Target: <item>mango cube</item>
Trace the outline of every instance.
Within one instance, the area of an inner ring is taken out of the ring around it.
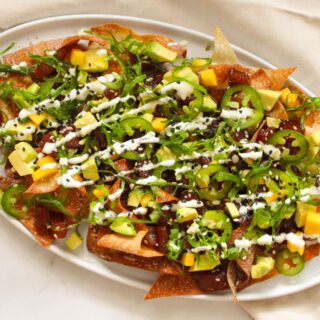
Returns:
[[[200,78],[201,82],[205,87],[209,87],[216,86],[217,84],[217,78],[214,70],[212,69],[208,69],[203,71],[200,73]]]
[[[288,237],[287,242],[287,247],[290,252],[297,252],[301,255],[303,255],[305,248],[304,241],[302,241],[303,239],[303,234],[300,232],[297,233],[293,235],[289,234],[293,237]],[[298,245],[298,242],[300,239],[301,245]]]
[[[29,119],[38,127],[46,118],[46,116],[42,114],[32,114],[34,115],[29,115]]]
[[[294,93],[293,94],[289,88],[284,88],[281,92],[280,101],[288,107],[291,108],[293,108],[299,105],[298,96],[299,98],[298,94]]]
[[[143,207],[147,207],[149,203],[152,199],[152,195],[150,194],[144,194],[141,199],[140,202],[141,206]]]
[[[70,63],[73,65],[78,66],[82,66],[84,63],[85,54],[84,53],[82,50],[74,48],[75,49],[72,49],[70,56]]]
[[[186,252],[188,253],[184,253],[181,258],[180,261],[182,264],[183,265],[187,267],[192,267],[194,265],[195,261],[195,254],[194,254],[190,252]]]
[[[85,112],[83,115],[74,122],[74,126],[78,129],[80,129],[86,126],[96,123],[97,121],[93,114],[90,112]]]
[[[167,120],[166,118],[156,117],[152,120],[151,124],[155,132],[159,133],[163,132],[167,125]]]
[[[318,213],[308,213],[306,219],[304,229],[305,234],[310,235],[315,234],[319,234],[320,236],[320,214]]]

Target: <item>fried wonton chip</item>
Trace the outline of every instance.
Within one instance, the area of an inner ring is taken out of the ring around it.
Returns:
[[[66,38],[49,40],[47,41],[42,41],[38,43],[6,55],[3,58],[4,62],[8,64],[18,64],[21,62],[25,62],[28,64],[32,64],[32,60],[29,56],[29,54],[39,55],[43,56],[46,50],[51,51],[57,51],[67,46],[73,45],[82,40],[86,40],[90,42],[94,42],[102,45],[106,45],[105,40],[92,35],[82,35],[80,36],[74,36]]]
[[[99,240],[105,233],[101,234],[102,227],[90,225],[88,230],[87,243],[88,250],[96,255],[101,258],[108,261],[119,263],[125,265],[142,269],[164,273],[166,274],[177,275],[181,274],[181,270],[179,266],[175,263],[169,260],[164,256],[159,256],[147,258],[145,257],[123,252],[121,251],[103,247],[97,244]]]
[[[53,243],[54,239],[54,238],[53,234],[48,231],[49,232],[46,232],[40,233],[37,228],[37,224],[39,219],[36,216],[36,212],[34,208],[32,208],[24,218],[20,219],[20,221],[34,236],[39,243],[44,247],[48,247]]]
[[[258,70],[251,74],[250,75],[250,83],[253,88],[258,90],[259,89],[271,89],[273,84],[271,80],[264,69],[258,69]]]
[[[311,134],[316,131],[320,130],[320,111],[318,110],[314,110],[316,111],[311,111],[305,118],[304,125],[305,123],[305,135],[307,136]]]
[[[150,299],[163,297],[178,296],[194,295],[199,294],[203,294],[204,292],[198,288],[197,284],[192,277],[190,273],[186,273],[178,276],[176,276],[165,274],[161,274],[157,280],[154,283],[147,294],[145,295],[145,299]]]
[[[219,27],[216,27],[214,31],[214,52],[212,56],[212,60],[214,64],[236,64],[238,63],[238,59],[234,51],[226,37],[224,35]]]
[[[0,189],[4,191],[5,190],[11,186],[12,185],[16,183],[19,183],[19,181],[11,177],[6,177],[0,176]]]
[[[147,258],[154,257],[159,257],[165,255],[142,244],[143,239],[148,232],[148,229],[144,226],[139,230],[135,236],[130,236],[130,237],[118,234],[117,233],[107,234],[103,236],[97,241],[97,245],[102,247],[120,251],[127,253],[136,255]]]
[[[166,37],[162,35],[140,35],[136,33],[132,30],[126,27],[117,24],[107,23],[108,24],[103,24],[99,26],[91,28],[92,31],[98,34],[102,35],[106,37],[111,37],[111,33],[114,38],[119,41],[123,40],[128,37],[145,42],[149,42],[154,41],[158,42],[162,45],[173,51],[177,52],[179,56],[185,56],[186,52],[186,48],[178,45],[175,41],[170,38]]]
[[[281,90],[284,85],[287,81],[289,77],[296,69],[296,67],[289,67],[291,68],[275,69],[265,70],[270,79],[272,83],[272,87],[269,89],[276,90]]]
[[[34,182],[31,185],[25,192],[26,195],[42,194],[52,192],[58,189],[60,186],[58,182],[58,178],[59,178],[61,174],[60,170],[54,174],[45,179]]]
[[[277,101],[274,107],[271,111],[267,112],[267,114],[270,118],[271,117],[282,120],[287,120],[289,119],[288,114],[285,109],[283,105],[280,101]]]

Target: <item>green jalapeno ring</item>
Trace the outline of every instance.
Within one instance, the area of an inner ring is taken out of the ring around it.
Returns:
[[[264,115],[264,111],[263,104],[259,95],[256,90],[249,86],[245,85],[237,85],[239,86],[232,87],[227,90],[222,99],[221,104],[222,109],[228,109],[232,98],[233,94],[240,92],[242,92],[246,95],[250,97],[249,101],[250,101],[253,107],[254,112],[251,116],[246,119],[241,119],[238,121],[231,119],[224,119],[229,126],[238,128],[243,129],[255,126],[259,124],[262,119]]]
[[[283,151],[280,158],[286,162],[295,162],[303,158],[307,155],[308,151],[308,142],[304,136],[304,135],[298,132],[291,130],[282,130],[276,132],[268,139],[268,143],[274,145],[285,145],[286,143],[286,137],[295,139],[291,142],[292,147],[298,147],[299,149],[298,153],[293,155],[290,154],[290,150],[287,148]]]
[[[289,197],[293,196],[294,190],[294,185],[293,181],[289,175],[285,172],[278,169],[274,169],[267,170],[260,172],[253,176],[251,176],[247,179],[246,184],[248,188],[251,192],[255,192],[260,184],[260,180],[263,179],[268,189],[274,193],[282,193],[282,191]]]
[[[27,207],[22,205],[20,208],[16,206],[17,204],[21,205],[21,198],[22,194],[27,190],[26,186],[22,184],[15,184],[11,186],[3,193],[3,194],[1,202],[2,207],[5,212],[9,215],[15,218],[20,219],[24,217],[27,213]]]
[[[302,271],[304,267],[304,260],[303,256],[299,255],[298,253],[289,251],[288,249],[282,249],[277,253],[276,257],[275,266],[278,272],[286,276],[292,276],[296,275]]]

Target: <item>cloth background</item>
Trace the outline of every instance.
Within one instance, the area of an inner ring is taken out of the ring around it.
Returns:
[[[143,292],[101,278],[61,260],[46,252],[24,237],[18,238],[13,227],[1,219],[0,226],[0,319],[7,319],[64,319],[72,314],[78,319],[146,319],[150,317],[154,319],[174,319],[178,317],[186,320],[201,316],[202,319],[226,319],[233,316],[237,319],[298,319],[320,319],[320,287],[315,287],[300,293],[277,299],[242,303],[238,306],[227,303],[217,303],[173,298],[146,302],[142,300]],[[295,78],[316,94],[320,96],[320,31],[320,0],[143,0],[13,0],[9,1],[1,0],[0,27],[7,28],[22,22],[49,16],[82,13],[100,13],[135,16],[163,21],[211,34],[214,26],[218,25],[232,43],[250,51],[279,67],[298,66]]]

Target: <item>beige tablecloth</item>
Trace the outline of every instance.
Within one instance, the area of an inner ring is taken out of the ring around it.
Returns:
[[[183,26],[206,33],[211,34],[214,26],[219,25],[231,42],[254,53],[279,67],[298,66],[298,70],[294,76],[316,94],[320,94],[319,82],[320,78],[320,0],[175,0],[47,0],[43,1],[35,0],[17,0],[9,1],[1,0],[0,27],[6,28],[18,23],[42,17],[67,14],[82,13],[100,13],[124,15],[128,15],[159,20]],[[320,319],[320,287],[315,287],[301,293],[281,298],[256,302],[240,303],[254,319],[271,319],[275,320],[304,319]]]

